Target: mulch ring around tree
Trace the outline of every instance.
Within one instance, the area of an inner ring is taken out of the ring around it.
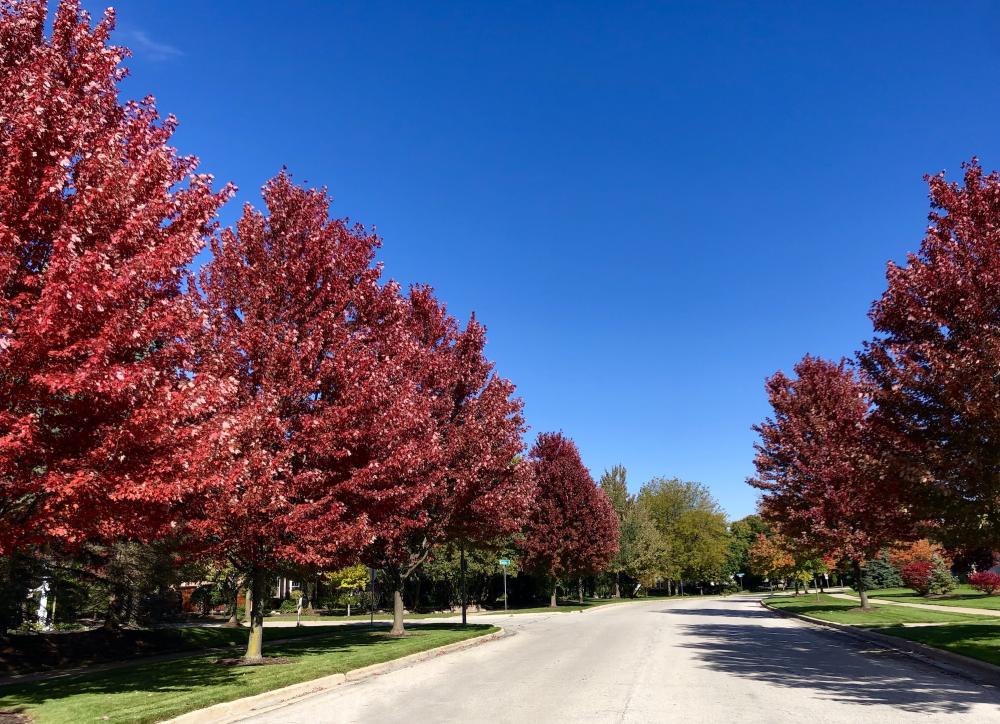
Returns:
[[[0,710],[0,724],[27,724],[31,722],[31,720],[29,716],[10,710]]]
[[[246,666],[262,666],[284,664],[291,663],[293,659],[286,657],[264,657],[260,660],[248,661],[239,656],[234,658],[221,658],[216,660],[214,664],[222,666],[229,666],[233,667]],[[7,724],[7,723],[0,719],[0,724]]]

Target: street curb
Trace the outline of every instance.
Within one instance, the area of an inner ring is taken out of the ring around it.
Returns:
[[[398,670],[420,662],[487,643],[512,634],[502,629],[495,632],[419,652],[385,662],[356,669],[343,673],[333,674],[255,695],[217,704],[181,715],[165,722],[165,724],[226,724],[278,709],[306,698],[334,689],[343,684],[357,681]]]
[[[814,626],[838,631],[854,639],[868,643],[874,643],[897,652],[916,658],[924,663],[954,674],[973,678],[985,683],[993,685],[1000,684],[1000,666],[910,640],[879,633],[849,625],[836,623],[801,614],[781,610],[768,605],[761,599],[760,605],[771,612],[784,617],[797,619]]]

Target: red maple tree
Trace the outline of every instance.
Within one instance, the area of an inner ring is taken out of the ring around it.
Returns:
[[[75,0],[63,0],[57,9],[50,38],[45,36],[45,0],[21,0],[0,5],[0,366],[0,556],[31,543],[59,541],[74,546],[89,537],[151,537],[169,530],[171,503],[183,494],[188,482],[170,463],[178,411],[192,401],[184,392],[186,306],[178,303],[184,285],[184,270],[212,232],[215,212],[230,190],[212,191],[210,176],[196,173],[197,159],[179,156],[168,144],[177,122],[171,117],[160,121],[152,99],[122,105],[117,94],[127,50],[108,45],[114,17],[110,11],[94,26]]]
[[[197,373],[191,382],[207,401],[201,447],[190,461],[203,483],[197,504],[192,507],[188,534],[214,555],[244,571],[252,584],[252,628],[246,659],[261,658],[262,606],[269,574],[288,565],[330,567],[356,560],[362,549],[387,531],[407,530],[425,520],[425,501],[435,485],[441,450],[431,412],[431,400],[413,375],[423,362],[423,351],[410,326],[410,308],[395,284],[379,284],[380,268],[371,264],[379,240],[362,229],[329,217],[329,200],[324,192],[298,188],[284,172],[263,187],[267,215],[247,206],[235,230],[225,230],[213,245],[214,257],[201,273],[199,306],[203,324]]]
[[[774,416],[753,428],[760,436],[755,461],[757,475],[748,482],[762,491],[761,514],[773,528],[797,548],[851,562],[864,607],[869,604],[861,585],[861,564],[884,547],[913,535],[914,519],[905,498],[902,480],[886,462],[886,452],[899,441],[872,417],[868,391],[843,360],[838,363],[807,356],[794,366],[795,380],[779,372],[767,380],[766,388]]]
[[[541,433],[529,454],[538,491],[532,512],[525,526],[521,545],[524,568],[552,577],[553,581],[550,605],[556,607],[558,578],[568,575],[584,575],[596,572],[608,565],[618,550],[619,538],[618,518],[608,497],[595,483],[581,459],[575,443],[560,433]]]
[[[386,570],[394,590],[393,635],[404,633],[402,588],[407,578],[425,561],[435,547],[450,541],[459,543],[463,562],[466,545],[487,544],[518,531],[525,520],[535,489],[529,466],[522,460],[524,424],[521,401],[514,396],[514,384],[493,374],[493,365],[485,355],[485,328],[473,317],[463,330],[427,287],[417,286],[410,291],[410,325],[424,353],[415,372],[423,392],[429,396],[434,424],[442,451],[434,475],[436,482],[421,506],[421,515],[384,528],[369,552],[369,559]],[[463,594],[463,621],[466,601]]]
[[[904,266],[888,263],[886,292],[873,306],[870,315],[879,336],[867,346],[861,360],[871,381],[880,417],[903,433],[912,446],[906,460],[910,469],[911,502],[936,524],[935,536],[953,545],[973,547],[1000,547],[1000,375],[1000,174],[986,174],[975,159],[965,165],[963,183],[949,183],[942,174],[928,178],[931,203],[930,223],[918,253],[909,256]]]

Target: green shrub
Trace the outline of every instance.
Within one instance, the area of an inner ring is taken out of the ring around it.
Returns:
[[[865,589],[869,590],[899,587],[903,586],[903,580],[899,570],[889,562],[887,553],[883,551],[879,556],[867,562],[865,566],[862,578]]]
[[[928,588],[929,595],[944,595],[951,592],[956,588],[957,582],[946,563],[940,557],[935,555],[933,559],[933,568],[931,572],[930,584]]]

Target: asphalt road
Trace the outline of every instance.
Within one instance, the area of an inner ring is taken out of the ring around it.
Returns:
[[[611,605],[586,612],[488,617],[514,634],[503,639],[338,688],[246,721],[286,724],[332,722],[518,722],[852,722],[1000,722],[1000,690],[942,671],[905,656],[778,616],[760,608],[756,600],[746,597]]]

